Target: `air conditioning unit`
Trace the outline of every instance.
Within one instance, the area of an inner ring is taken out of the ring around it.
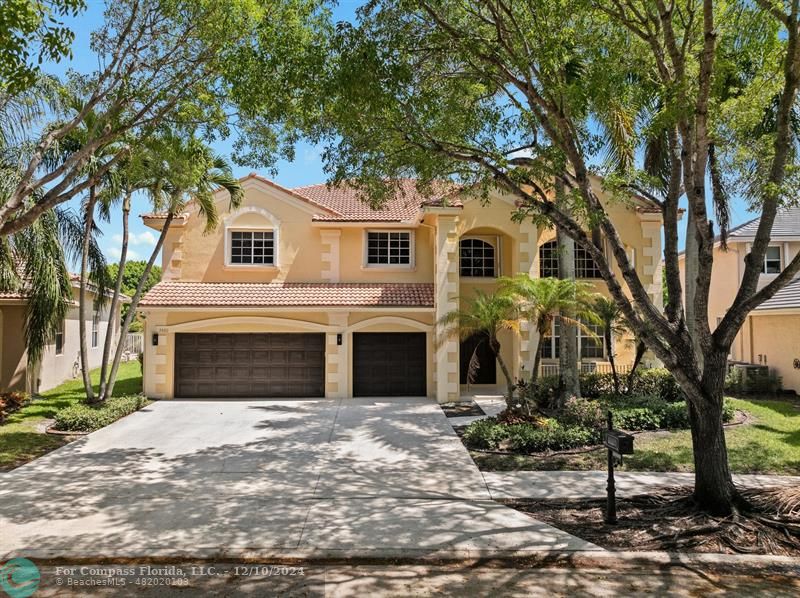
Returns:
[[[739,363],[732,364],[732,369],[741,372],[741,377],[742,383],[746,384],[749,381],[769,376],[769,367],[765,365],[747,364]]]

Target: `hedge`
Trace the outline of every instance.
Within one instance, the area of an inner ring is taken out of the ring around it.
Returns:
[[[102,405],[96,406],[81,403],[70,406],[58,411],[55,415],[53,428],[60,431],[91,432],[104,427],[125,416],[138,410],[150,402],[142,395],[134,395],[109,398]]]

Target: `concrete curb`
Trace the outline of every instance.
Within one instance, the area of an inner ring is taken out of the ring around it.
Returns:
[[[456,565],[469,566],[479,565],[500,568],[518,567],[535,568],[573,568],[578,569],[601,568],[617,571],[629,571],[646,567],[662,569],[681,568],[701,568],[705,571],[742,574],[768,573],[800,575],[800,558],[765,555],[734,555],[714,553],[678,553],[654,551],[635,552],[598,550],[594,551],[479,550],[466,549],[446,550],[402,549],[318,549],[277,551],[273,549],[227,549],[197,547],[190,551],[177,551],[173,549],[151,549],[146,555],[122,554],[113,556],[99,555],[71,555],[62,551],[41,550],[23,553],[25,557],[41,565],[118,564],[174,564],[190,562],[222,562],[319,565]],[[3,561],[21,553],[3,555]]]

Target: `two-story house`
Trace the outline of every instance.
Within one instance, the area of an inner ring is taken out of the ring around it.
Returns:
[[[163,250],[163,280],[144,297],[139,308],[146,316],[144,386],[150,397],[291,397],[428,396],[442,402],[459,399],[466,374],[463,356],[471,352],[469,342],[437,338],[436,321],[480,289],[494,290],[498,277],[523,272],[535,276],[558,273],[553,231],[539,228],[530,222],[512,223],[515,199],[493,192],[488,203],[457,192],[429,197],[420,196],[411,180],[403,182],[404,191],[376,211],[353,188],[329,188],[324,184],[287,189],[253,173],[241,180],[246,195],[240,208],[230,213],[225,192],[219,192],[220,226],[208,235],[193,205],[170,226]],[[609,203],[609,210],[653,299],[661,302],[661,215],[657,207],[638,197],[626,202]],[[536,339],[525,325],[520,335],[507,331],[502,339],[503,350],[515,376],[529,376]],[[582,359],[588,364],[606,362],[608,347],[594,337],[581,339]],[[578,250],[576,260],[579,276],[594,280],[599,291],[606,289],[589,257]],[[494,361],[483,354],[478,383],[492,385],[500,382]],[[614,343],[619,362],[630,361],[631,345],[623,338]],[[545,365],[557,360],[557,329],[545,347]],[[143,215],[144,223],[158,231],[164,223],[164,214]]]
[[[784,388],[800,393],[800,278],[796,278],[773,297],[751,312],[731,347],[730,360],[768,366],[782,376]],[[758,217],[731,230],[728,235],[727,250],[723,249],[718,239],[714,245],[714,262],[709,299],[709,320],[712,330],[722,319],[736,296],[744,271],[744,258],[750,251],[759,223]],[[776,217],[758,285],[759,289],[775,278],[800,251],[800,207],[782,209]],[[685,275],[682,255],[680,263],[682,282]]]

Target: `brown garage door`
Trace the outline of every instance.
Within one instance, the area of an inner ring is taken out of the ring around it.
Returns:
[[[189,333],[176,335],[175,380],[175,395],[180,398],[313,397],[324,397],[325,349],[325,334],[290,333],[286,334]]]
[[[355,333],[353,339],[353,374],[354,378],[353,387],[354,396],[426,396],[426,368],[427,358],[426,335],[422,333]]]

